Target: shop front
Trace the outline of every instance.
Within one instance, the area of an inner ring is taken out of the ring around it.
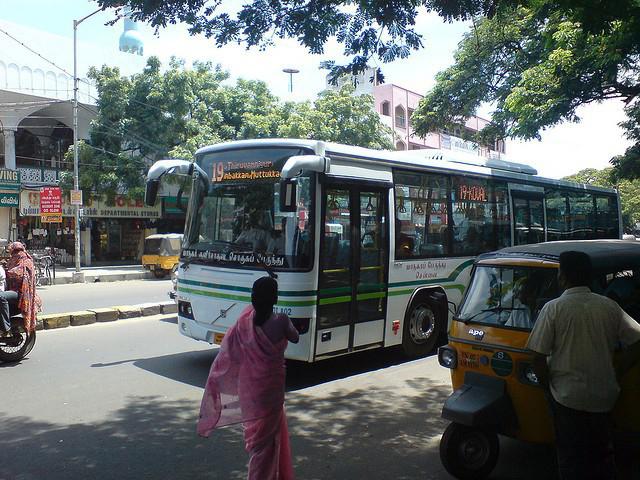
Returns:
[[[155,225],[161,217],[162,210],[160,205],[153,207],[145,206],[142,200],[134,200],[118,194],[110,204],[104,197],[87,199],[81,211],[81,247],[82,263],[88,265],[96,262],[105,263],[125,263],[134,264],[140,262],[145,236],[155,232]],[[70,205],[68,193],[63,195],[62,210],[62,223],[42,223],[40,216],[40,192],[36,190],[23,190],[20,195],[20,216],[18,222],[18,236],[24,240],[28,248],[39,250],[49,246],[63,250],[66,254],[62,261],[72,264],[75,244],[74,235],[74,207]]]
[[[20,178],[20,171],[0,168],[0,238],[5,239],[11,238],[11,231],[15,221],[17,208],[19,204]]]
[[[58,223],[42,222],[40,207],[40,189],[28,190],[23,189],[20,193],[19,212],[16,224],[16,239],[26,244],[29,250],[42,250],[46,247],[55,247],[61,254],[63,263],[69,263],[73,262],[74,246],[74,226],[73,207],[69,204],[68,199],[63,196],[62,207],[62,222]]]

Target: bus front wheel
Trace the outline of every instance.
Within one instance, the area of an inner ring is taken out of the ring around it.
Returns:
[[[434,303],[425,295],[419,295],[411,302],[405,318],[402,345],[403,350],[406,355],[412,357],[417,357],[429,354],[434,350],[440,337],[444,327],[443,323],[447,320],[440,317],[439,310]]]

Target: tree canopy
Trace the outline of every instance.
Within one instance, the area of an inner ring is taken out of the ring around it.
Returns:
[[[262,81],[237,80],[234,84],[228,84],[229,73],[209,63],[196,62],[192,68],[186,68],[182,61],[172,60],[167,70],[163,72],[158,58],[150,57],[144,71],[130,77],[121,76],[119,70],[111,67],[93,68],[89,74],[96,84],[98,93],[97,116],[90,128],[90,140],[79,145],[80,187],[88,194],[105,194],[109,197],[124,192],[137,197],[142,196],[144,175],[151,161],[169,157],[191,159],[198,148],[223,141],[251,138],[292,137],[325,140],[372,148],[392,148],[392,133],[381,122],[375,111],[373,96],[353,96],[353,89],[349,87],[321,93],[315,102],[280,102]],[[72,184],[71,174],[62,176],[62,185],[68,190]]]
[[[624,230],[628,232],[635,230],[636,223],[640,222],[640,180],[616,180],[614,174],[613,167],[599,170],[591,168],[585,169],[564,178],[565,180],[610,188],[617,188],[619,192],[623,221]]]
[[[640,5],[637,0],[393,0],[301,0],[293,2],[282,0],[253,0],[242,3],[199,0],[97,0],[103,8],[130,6],[133,18],[146,21],[157,28],[178,22],[189,23],[191,34],[201,33],[213,39],[218,46],[234,41],[249,46],[267,47],[276,38],[293,38],[314,53],[321,53],[328,39],[334,37],[342,44],[349,61],[345,66],[327,62],[334,78],[346,72],[361,72],[373,56],[386,63],[408,55],[423,46],[423,39],[416,31],[416,19],[421,10],[436,12],[447,20],[470,20],[472,25],[455,56],[455,63],[438,76],[437,85],[414,114],[418,132],[422,134],[455,123],[473,114],[483,102],[491,102],[495,107],[491,125],[484,129],[478,140],[482,142],[501,137],[537,138],[541,130],[564,121],[578,121],[577,108],[582,105],[613,98],[624,100],[627,119],[622,125],[633,144],[623,155],[612,159],[617,176],[632,178],[640,177]]]
[[[564,121],[578,121],[577,107],[609,99],[620,99],[626,103],[627,120],[622,125],[628,138],[636,143],[623,155],[613,159],[616,175],[631,178],[640,176],[640,47],[640,6],[631,17],[606,21],[561,7],[570,2],[537,2],[545,7],[518,7],[498,11],[491,19],[485,18],[475,21],[472,30],[466,34],[455,55],[454,64],[437,75],[435,87],[425,98],[414,114],[417,131],[422,134],[462,120],[475,112],[482,103],[491,102],[495,107],[491,124],[480,133],[481,140],[486,141],[507,136],[526,139],[539,138],[540,131]]]

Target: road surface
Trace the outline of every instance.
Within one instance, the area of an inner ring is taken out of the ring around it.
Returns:
[[[2,399],[0,403],[0,480],[151,479],[246,479],[246,455],[239,426],[218,430],[208,439],[201,439],[194,433],[203,387],[215,349],[209,345],[179,336],[174,319],[147,317],[116,322],[38,332],[37,342],[29,358],[16,365],[0,364]],[[447,373],[433,357],[405,363],[396,352],[373,351],[323,362],[315,365],[289,364],[287,379],[287,410],[296,475],[301,479],[450,479],[439,462],[438,442],[446,423],[439,417],[442,403],[450,392]],[[553,478],[553,454],[548,448],[505,441],[494,479],[526,479]]]
[[[68,284],[38,287],[37,291],[43,301],[43,314],[71,312],[89,308],[108,307],[122,305],[131,305],[150,302],[161,302],[170,300],[168,294],[172,287],[171,280],[144,279],[146,280],[130,280],[126,281]]]

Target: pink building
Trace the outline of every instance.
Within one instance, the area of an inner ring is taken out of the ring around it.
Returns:
[[[424,139],[415,135],[411,124],[411,116],[424,96],[393,84],[374,84],[375,71],[372,67],[356,76],[347,76],[339,78],[336,86],[330,85],[327,78],[327,88],[334,89],[349,83],[355,86],[355,95],[368,94],[373,96],[375,100],[375,107],[381,118],[382,122],[392,129],[394,133],[394,143],[397,150],[410,150],[430,148],[439,149],[446,149],[470,152],[483,156],[498,157],[506,152],[504,141],[497,141],[496,145],[486,146],[480,146],[476,143],[463,139],[465,130],[469,133],[475,133],[487,125],[489,121],[476,116],[469,118],[464,125],[457,126],[451,131],[444,130],[428,134]]]
[[[486,146],[480,146],[476,143],[463,139],[465,129],[469,133],[474,133],[480,130],[490,122],[477,116],[471,117],[462,125],[455,127],[453,131],[444,130],[430,133],[424,138],[415,135],[411,122],[412,113],[418,108],[419,102],[424,96],[393,84],[381,84],[373,87],[373,94],[377,111],[380,115],[383,122],[393,130],[395,134],[394,142],[397,150],[411,150],[429,148],[459,150],[476,153],[482,156],[498,156],[505,153],[505,146],[503,141],[497,141],[496,145]]]

